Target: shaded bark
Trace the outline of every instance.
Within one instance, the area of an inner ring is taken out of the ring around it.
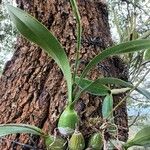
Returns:
[[[0,123],[26,123],[35,125],[52,134],[56,127],[59,116],[63,110],[66,102],[66,82],[65,82],[61,71],[53,60],[39,48],[35,45],[30,43],[21,37],[19,37],[16,46],[16,50],[11,60],[7,62],[1,78],[0,79]],[[71,64],[72,66],[74,65],[76,36],[75,29],[76,23],[73,17],[69,2],[66,0],[56,1],[58,0],[42,0],[44,1],[36,0],[17,0],[18,6],[22,9],[26,10],[40,21],[46,25],[48,29],[52,31],[65,48]],[[106,5],[104,2],[99,0],[95,1],[79,0],[79,7],[82,18],[83,31],[82,46],[80,57],[81,63],[79,73],[89,61],[92,58],[101,51],[112,44],[108,21],[108,14]],[[92,128],[88,126],[89,119],[99,117],[101,116],[101,106],[102,98],[90,95],[85,93],[76,105],[76,109],[80,115],[81,121],[81,130],[86,138],[93,132]],[[99,64],[92,70],[88,76],[93,79],[103,76],[111,76],[121,78],[126,80],[127,78],[125,71],[125,66],[119,57],[113,57],[108,59],[101,64]],[[120,126],[119,131],[119,136],[121,140],[126,140],[128,136],[128,131],[126,105],[126,101],[114,112],[115,116],[115,123]],[[29,143],[33,146],[33,143],[27,135],[18,135],[9,137],[11,139],[16,139],[23,143]],[[10,144],[10,141],[0,143],[0,149],[4,149],[8,150],[17,148],[15,144]],[[36,144],[43,149],[38,138],[33,138]],[[115,105],[119,102],[122,96],[123,95],[116,97],[114,104]]]

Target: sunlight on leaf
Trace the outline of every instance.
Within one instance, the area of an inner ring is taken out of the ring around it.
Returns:
[[[43,131],[39,128],[32,125],[22,124],[1,124],[0,127],[0,137],[5,136],[10,134],[23,133],[35,134],[36,135],[44,136],[44,135]]]

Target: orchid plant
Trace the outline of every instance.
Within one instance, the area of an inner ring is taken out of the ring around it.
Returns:
[[[102,61],[107,58],[111,56],[116,55],[127,53],[132,53],[136,51],[145,50],[150,48],[150,39],[141,39],[133,41],[126,42],[106,49],[92,59],[87,65],[82,72],[80,76],[77,76],[78,67],[81,42],[82,29],[80,16],[76,1],[77,0],[69,0],[77,23],[77,43],[75,51],[76,55],[75,66],[72,73],[71,68],[66,54],[64,49],[61,44],[58,40],[46,27],[33,17],[27,13],[20,9],[9,5],[7,6],[10,15],[13,22],[16,26],[18,30],[25,38],[41,47],[50,57],[52,57],[61,69],[66,80],[67,86],[67,92],[68,96],[67,103],[64,110],[60,116],[58,122],[58,129],[60,133],[64,136],[71,136],[74,132],[78,134],[75,130],[78,125],[80,124],[78,115],[74,108],[75,104],[78,100],[83,92],[87,92],[96,95],[100,96],[105,97],[102,106],[102,116],[104,120],[108,120],[113,118],[113,95],[129,91],[133,89],[136,90],[150,99],[150,93],[143,89],[139,88],[135,86],[130,83],[124,81],[117,78],[107,77],[99,78],[93,81],[86,78],[87,73],[95,66]],[[40,129],[36,127],[31,125],[19,124],[2,124],[0,127],[0,137],[10,134],[21,133],[28,133],[38,135],[44,139],[47,149],[52,149],[56,148],[59,142],[60,149],[65,149],[66,143],[64,139],[49,135],[45,133]],[[122,149],[127,149],[134,145],[139,145],[144,146],[150,144],[150,133],[145,131],[150,129],[150,127],[146,127],[137,133],[135,137],[122,145]],[[107,85],[112,84],[122,86],[123,88],[116,89],[112,89]],[[86,146],[83,143],[83,136],[82,139],[82,145],[81,150]],[[100,135],[98,138],[97,137],[102,145]],[[81,144],[79,140],[77,144]],[[94,147],[94,144],[92,144],[91,147]],[[100,145],[99,150],[101,146]]]

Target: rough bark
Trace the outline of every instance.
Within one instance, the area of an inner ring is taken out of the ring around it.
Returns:
[[[30,43],[21,37],[19,37],[17,41],[15,52],[11,60],[7,62],[1,78],[0,79],[0,123],[22,123],[33,124],[41,128],[46,132],[53,133],[56,126],[59,116],[63,110],[66,102],[66,82],[65,82],[61,71],[52,59],[47,56],[41,49]],[[76,27],[75,19],[73,18],[70,6],[69,1],[65,0],[58,1],[58,0],[17,0],[18,6],[27,11],[48,27],[60,41],[65,48],[70,60],[70,63],[73,67],[74,61],[74,52],[76,40],[75,25]],[[106,4],[102,1],[78,0],[79,7],[82,18],[83,31],[82,46],[80,57],[81,61],[79,73],[88,62],[94,56],[107,47],[112,44],[108,21],[108,14]],[[87,124],[89,118],[100,117],[101,113],[101,106],[102,98],[90,95],[86,93],[81,98],[76,107],[81,118],[81,130],[86,138],[93,130]],[[127,79],[126,73],[124,75],[125,66],[118,57],[109,58],[90,72],[89,77],[92,79],[102,76],[110,76]],[[114,112],[115,116],[115,123],[120,126],[119,131],[119,136],[121,140],[126,140],[128,136],[127,114],[126,109],[126,104],[125,102]],[[20,142],[33,144],[27,135],[18,135],[9,137],[9,139],[15,139]],[[10,141],[5,140],[0,143],[0,149],[7,150],[16,149],[16,144],[10,144]],[[114,105],[116,105],[120,100],[123,95],[116,97]],[[35,143],[39,143],[38,138],[35,138]]]

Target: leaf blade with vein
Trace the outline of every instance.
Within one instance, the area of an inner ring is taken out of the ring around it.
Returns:
[[[28,133],[37,135],[44,136],[44,132],[39,128],[35,126],[31,125],[23,124],[1,124],[0,127],[0,137],[5,136],[10,134],[23,133]]]
[[[113,103],[113,98],[111,94],[108,94],[104,99],[102,105],[102,113],[103,119],[107,119],[109,118],[107,117],[112,118]]]
[[[24,37],[33,42],[39,46],[47,52],[56,62],[63,72],[66,80],[67,82],[68,91],[69,101],[72,101],[72,78],[71,71],[68,59],[66,54],[62,46],[61,45],[52,33],[51,34],[45,26],[44,26],[38,21],[30,15],[22,10],[18,8],[16,8],[10,5],[7,6],[7,7],[12,20],[16,26],[19,31]]]
[[[87,91],[89,93],[100,96],[104,96],[108,94],[109,92],[110,94],[110,90],[107,86],[100,84],[96,84],[98,83],[91,80],[85,79],[81,80],[83,81],[79,83],[79,77],[76,77],[76,81],[75,79],[76,84],[79,84],[79,86],[81,89],[85,89],[85,91]]]
[[[88,64],[83,71],[81,75],[80,81],[81,80],[85,77],[89,70],[93,67],[98,63],[100,63],[100,62],[108,57],[111,57],[109,56],[120,54],[133,52],[138,51],[144,49],[150,48],[150,40],[145,40],[146,39],[142,40],[139,40],[131,41],[123,43],[120,44],[112,47],[108,48],[101,53],[94,57]]]
[[[110,77],[106,77],[97,79],[94,81],[87,79],[83,78],[80,82],[80,78],[78,77],[76,77],[76,85],[77,83],[79,87],[80,87],[86,91],[91,92],[93,94],[101,96],[107,95],[111,90],[105,85],[110,84],[112,84],[118,86],[118,85],[122,87],[124,87],[135,88],[133,87],[135,86],[130,83],[117,78]],[[135,90],[146,97],[146,98],[150,99],[150,92],[142,88],[138,87],[136,87]],[[102,92],[100,90],[98,94],[98,90],[100,87],[100,89],[104,88],[104,93],[100,93]],[[122,92],[125,92],[129,90],[131,89],[123,89],[126,90]],[[94,89],[96,89],[96,92],[94,92]],[[121,90],[123,90],[122,88]],[[113,89],[112,90],[113,92]]]
[[[133,139],[127,141],[124,145],[124,146],[126,149],[133,146],[150,146],[150,126],[148,126],[142,129],[135,135]]]

